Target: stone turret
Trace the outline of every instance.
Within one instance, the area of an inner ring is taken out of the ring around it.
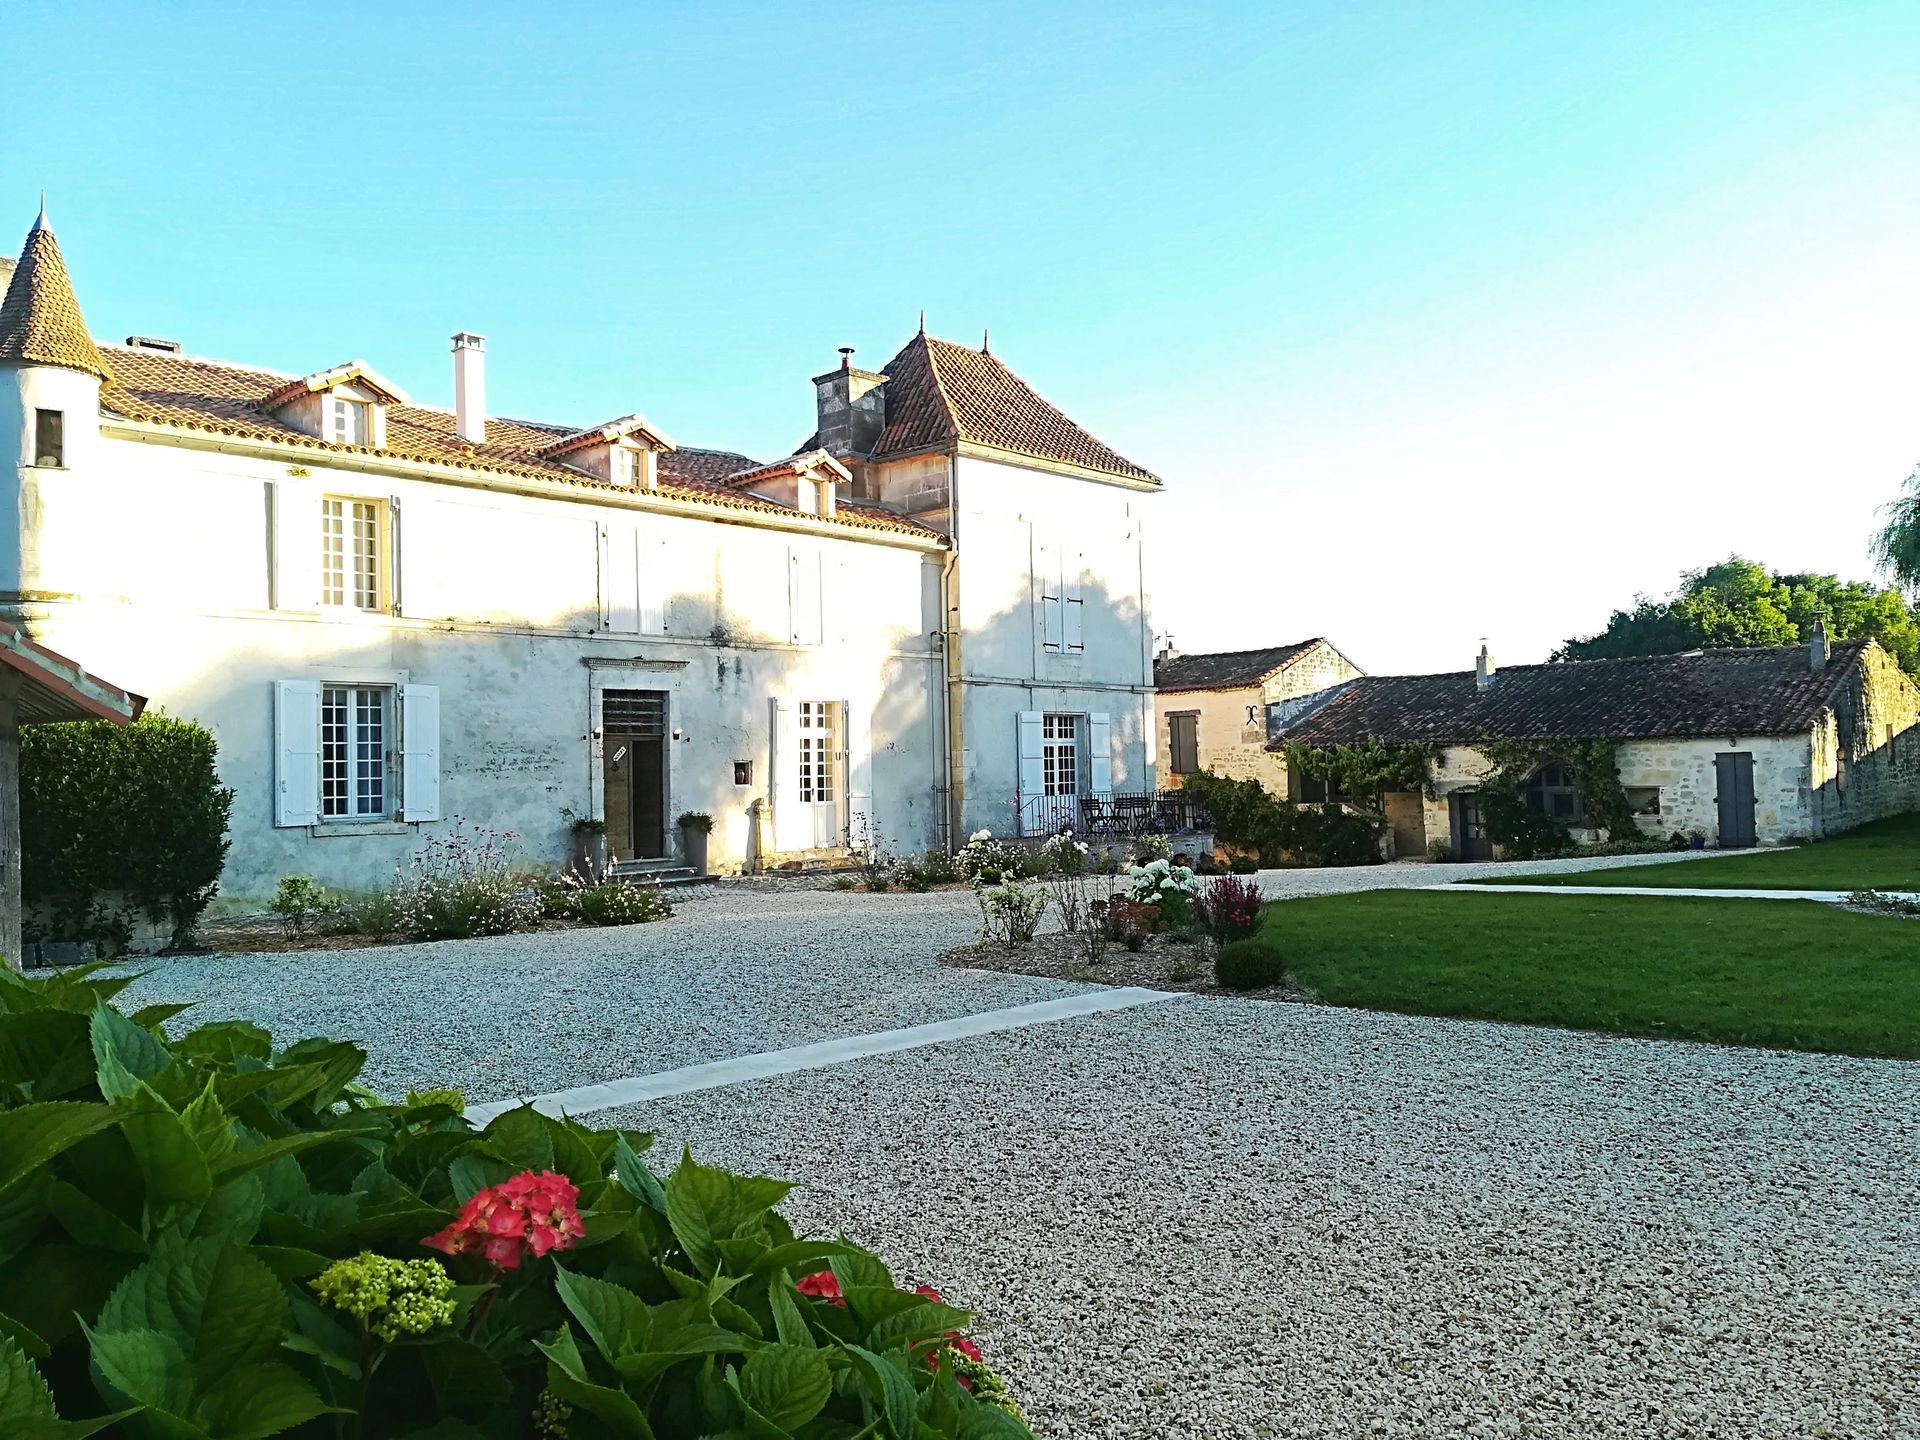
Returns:
[[[100,392],[114,377],[108,361],[90,337],[43,203],[0,302],[0,489],[8,492],[0,498],[0,589],[35,589],[33,557],[23,555],[20,518],[24,490],[91,464],[100,444]]]

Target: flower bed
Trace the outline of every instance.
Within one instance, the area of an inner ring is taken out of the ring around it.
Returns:
[[[0,969],[0,1008],[9,1042],[0,1070],[0,1432],[47,1437],[96,1433],[220,1440],[434,1437],[892,1436],[897,1440],[1032,1440],[1002,1388],[961,1333],[969,1317],[928,1289],[899,1286],[878,1257],[846,1241],[798,1238],[776,1210],[788,1184],[701,1165],[687,1153],[663,1176],[641,1159],[652,1137],[513,1109],[477,1130],[451,1090],[386,1101],[355,1082],[365,1056],[349,1043],[315,1038],[282,1048],[248,1022],[217,1022],[170,1039],[161,1026],[183,1007],[158,1005],[125,1015],[110,1002],[127,983],[86,968],[31,982]]]
[[[957,968],[978,969],[1046,978],[1204,994],[1237,995],[1260,999],[1313,1002],[1318,996],[1290,981],[1254,991],[1233,991],[1216,983],[1213,967],[1213,947],[1201,939],[1182,941],[1164,931],[1146,936],[1138,952],[1117,944],[1106,948],[1097,960],[1089,961],[1085,941],[1071,934],[1046,933],[1017,948],[978,943],[949,950],[940,955],[941,963]]]

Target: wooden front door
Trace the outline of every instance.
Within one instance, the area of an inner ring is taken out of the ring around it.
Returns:
[[[1716,765],[1719,841],[1720,848],[1747,848],[1756,845],[1755,802],[1752,752],[1724,752],[1716,755]]]
[[[1453,853],[1458,861],[1485,861],[1493,859],[1493,845],[1487,834],[1481,814],[1479,799],[1476,791],[1457,792],[1450,797]]]
[[[666,692],[609,690],[602,692],[602,751],[603,791],[609,855],[615,859],[654,859],[666,856]]]

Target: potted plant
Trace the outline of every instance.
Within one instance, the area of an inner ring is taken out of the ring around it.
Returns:
[[[572,867],[594,874],[605,872],[609,861],[605,819],[580,816],[567,809],[563,813],[570,821],[571,849]]]
[[[1691,849],[1696,851],[1705,850],[1707,842],[1707,834],[1703,828],[1694,828],[1688,832],[1689,844]]]
[[[705,875],[707,871],[708,840],[713,827],[713,817],[708,813],[688,811],[678,816],[678,824],[681,830],[685,863],[698,875]]]

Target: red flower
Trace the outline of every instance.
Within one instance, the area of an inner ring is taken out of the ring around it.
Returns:
[[[801,1294],[824,1300],[845,1309],[847,1303],[843,1296],[839,1282],[831,1269],[809,1274],[796,1282],[796,1288]]]
[[[949,1331],[944,1338],[944,1343],[976,1363],[983,1363],[983,1356],[976,1344],[956,1331]],[[916,1293],[936,1303],[945,1303],[939,1292],[928,1285],[916,1286]],[[936,1347],[926,1356],[931,1369],[938,1370],[940,1347]],[[972,1381],[963,1375],[959,1380],[961,1387],[972,1390]]]
[[[577,1206],[579,1190],[568,1178],[549,1170],[536,1174],[530,1170],[474,1193],[451,1224],[421,1242],[448,1255],[478,1253],[503,1271],[518,1267],[526,1249],[538,1257],[567,1248],[585,1232]]]

